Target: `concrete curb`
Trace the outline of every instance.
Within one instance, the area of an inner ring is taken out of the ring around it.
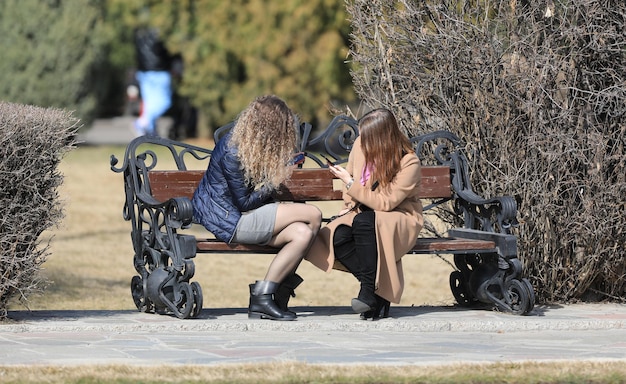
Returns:
[[[186,331],[209,332],[256,332],[271,331],[294,332],[362,332],[375,331],[402,332],[498,332],[580,330],[626,329],[626,306],[615,304],[593,304],[585,305],[538,307],[528,316],[517,316],[480,309],[470,309],[455,307],[392,307],[390,318],[373,321],[363,321],[347,307],[295,307],[299,320],[288,322],[248,319],[245,308],[223,309],[204,309],[198,318],[181,320],[171,316],[131,311],[18,311],[9,313],[10,322],[0,325],[0,332],[74,332],[78,330],[113,332],[173,332]]]

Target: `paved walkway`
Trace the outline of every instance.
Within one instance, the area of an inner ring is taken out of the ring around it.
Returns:
[[[82,131],[77,137],[77,143],[80,145],[126,145],[136,137],[132,128],[135,117],[129,116],[121,116],[108,119],[96,119],[89,128]],[[173,123],[170,117],[164,117],[158,120],[157,130],[165,135],[169,126]]]
[[[573,360],[580,361],[626,361],[626,305],[612,304],[582,304],[536,308],[529,316],[514,316],[487,310],[450,307],[391,307],[392,318],[363,322],[347,307],[294,307],[299,315],[298,321],[288,322],[248,319],[245,308],[219,309],[204,309],[197,319],[181,320],[173,317],[129,311],[18,311],[9,313],[10,322],[0,323],[0,365],[46,365],[123,364],[137,365],[182,364],[212,365],[238,363],[300,362],[314,364],[440,365],[454,363],[471,363]]]

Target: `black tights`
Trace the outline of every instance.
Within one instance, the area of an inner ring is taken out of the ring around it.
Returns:
[[[359,293],[359,299],[373,307],[376,303],[376,298],[374,293],[378,256],[375,227],[375,215],[374,211],[365,211],[356,215],[351,226],[343,225],[338,226],[334,232],[333,243],[335,254],[335,258],[341,262],[361,283],[361,289]]]

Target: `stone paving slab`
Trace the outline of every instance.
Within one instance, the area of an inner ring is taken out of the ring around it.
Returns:
[[[364,322],[347,307],[294,307],[299,315],[298,321],[288,322],[248,319],[245,308],[205,309],[197,319],[182,320],[169,316],[127,311],[18,311],[9,313],[10,321],[0,324],[0,342],[4,347],[0,352],[0,365],[49,365],[128,364],[134,365],[187,364],[212,365],[248,363],[299,362],[315,364],[436,365],[463,363],[544,361],[574,360],[579,361],[626,361],[626,306],[617,304],[582,304],[536,308],[530,316],[515,316],[490,311],[449,307],[392,307],[392,318]]]

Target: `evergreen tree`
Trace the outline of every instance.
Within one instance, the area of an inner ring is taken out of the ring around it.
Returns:
[[[101,28],[100,11],[97,2],[44,1],[38,0],[3,0],[0,4],[0,45],[3,51],[0,60],[0,99],[25,104],[64,108],[76,111],[76,116],[86,119],[93,115],[96,105],[96,63],[102,60],[103,37],[100,32]]]
[[[231,121],[256,95],[273,93],[283,98],[304,120],[327,122],[330,118],[329,109],[335,101],[339,107],[355,100],[348,68],[345,62],[349,29],[343,2],[339,0],[293,0],[289,1],[237,0],[226,2],[219,0],[165,0],[157,2],[135,2],[137,16],[142,12],[141,3],[149,9],[151,23],[160,29],[171,51],[181,53],[185,61],[185,70],[180,93],[190,97],[193,103],[207,116],[214,127]],[[123,0],[110,0],[113,4]]]
[[[121,112],[124,99],[124,86],[129,80],[129,71],[136,64],[132,42],[132,30],[140,24],[149,24],[159,29],[170,51],[182,55],[184,62],[183,79],[177,90],[180,95],[185,96],[207,117],[207,122],[212,128],[228,123],[257,95],[273,93],[285,99],[303,120],[323,125],[331,119],[329,109],[342,108],[356,99],[346,63],[349,27],[342,0],[293,0],[287,1],[243,0],[224,1],[218,0],[95,0],[80,2],[65,0],[5,0],[0,3],[0,42],[4,53],[0,61],[0,99],[19,103],[70,109],[86,123],[92,116]]]

